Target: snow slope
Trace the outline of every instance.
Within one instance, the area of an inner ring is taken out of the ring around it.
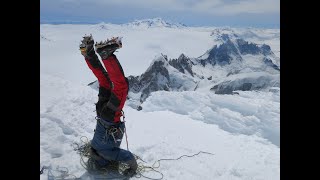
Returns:
[[[162,161],[159,169],[167,180],[201,179],[205,180],[214,179],[220,180],[239,179],[271,180],[280,179],[280,155],[279,148],[266,139],[252,132],[261,130],[263,126],[268,126],[267,117],[263,118],[262,123],[258,123],[260,116],[266,116],[271,108],[270,116],[277,114],[277,107],[267,103],[268,100],[277,99],[270,94],[268,98],[264,99],[262,94],[258,95],[246,93],[240,97],[227,95],[212,95],[211,106],[201,109],[210,99],[203,94],[194,93],[188,94],[187,92],[162,94],[152,96],[144,106],[145,110],[137,111],[127,106],[124,108],[126,119],[129,147],[131,151],[138,155],[150,165],[160,158],[177,158],[182,155],[189,155],[204,151],[210,152],[215,155],[202,154],[192,158],[183,158],[177,161]],[[92,139],[95,122],[94,103],[97,97],[97,92],[89,87],[67,81],[41,72],[40,146],[40,165],[51,165],[53,169],[57,167],[67,167],[70,173],[79,178],[86,172],[80,164],[79,155],[73,150],[72,143],[79,142],[82,135]],[[233,126],[239,125],[236,129],[223,130],[219,127],[223,123]],[[209,121],[208,116],[213,121],[218,122],[219,126],[193,120],[198,119]],[[148,173],[148,177],[159,178],[159,174]],[[40,180],[47,180],[46,172],[40,176]],[[120,147],[126,148],[125,138]],[[252,101],[248,106],[244,103],[248,99]],[[172,101],[172,97],[178,96],[177,100]],[[277,122],[269,128],[276,128]],[[230,133],[239,130],[238,134]]]

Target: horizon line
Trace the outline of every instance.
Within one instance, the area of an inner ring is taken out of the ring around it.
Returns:
[[[40,24],[60,25],[68,24],[73,25],[71,24],[78,25],[89,25],[104,24],[123,25],[128,24],[137,20],[124,23],[116,23],[101,21],[94,21],[96,22],[90,21],[85,21],[67,20],[40,20]],[[250,25],[252,26],[244,25],[188,25],[184,23],[174,22],[172,23],[179,24],[180,24],[186,27],[222,27],[241,28],[263,28],[276,29],[280,29],[280,25],[279,24],[265,25]],[[136,21],[142,20],[147,20],[145,19],[139,19]],[[154,18],[149,18],[152,19],[156,19]],[[169,21],[163,20],[167,22]]]

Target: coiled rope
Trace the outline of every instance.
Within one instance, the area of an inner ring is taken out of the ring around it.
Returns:
[[[134,176],[137,178],[143,177],[147,179],[154,180],[160,180],[164,177],[163,173],[156,169],[160,168],[160,162],[163,161],[173,161],[178,160],[184,157],[189,157],[189,158],[202,154],[215,155],[212,153],[203,151],[199,151],[198,153],[190,155],[181,155],[180,157],[176,158],[163,158],[156,161],[150,166],[146,165],[148,163],[147,162],[137,155],[133,154],[135,157],[138,163],[138,167],[136,171],[138,173]],[[87,137],[81,137],[80,139],[81,141],[81,145],[77,144],[79,143],[74,143],[74,150],[78,152],[80,155],[81,164],[86,170],[90,171],[93,167],[87,167],[91,164],[87,162],[85,162],[84,157],[89,158],[90,154],[89,152],[90,148],[90,144]],[[153,178],[145,176],[144,174],[151,171],[160,174],[161,177],[157,178]],[[120,163],[119,166],[119,173],[122,174],[124,170],[128,168],[128,167],[129,166],[124,163]],[[100,173],[108,174],[108,169],[107,168],[103,168],[98,170],[102,172]],[[83,138],[87,139],[83,141]]]
[[[128,165],[124,163],[119,163],[119,165],[111,165],[107,167],[103,168],[94,166],[95,164],[90,156],[90,147],[91,149],[90,143],[87,137],[84,136],[80,138],[80,143],[72,143],[73,148],[80,156],[80,164],[89,172],[103,176],[107,176],[111,178],[106,177],[102,179],[108,180],[117,179],[127,179],[123,175],[124,170],[128,169]],[[198,153],[190,155],[182,155],[177,158],[164,158],[157,160],[150,166],[146,165],[148,163],[137,155],[133,154],[138,162],[138,167],[136,171],[138,173],[134,176],[137,178],[141,178],[141,177],[152,180],[162,180],[164,176],[163,173],[158,170],[160,167],[162,161],[174,161],[182,159],[184,157],[189,157],[189,158],[197,156],[201,154],[215,155],[215,154],[208,152],[203,151],[199,151]],[[52,171],[50,167],[45,166],[41,169],[40,174],[42,174],[44,169],[49,169],[48,174],[48,179],[51,178],[50,180],[78,180],[82,179],[77,177],[73,175],[68,173],[68,168],[54,170],[60,172],[60,176],[54,176],[51,171]],[[153,172],[159,174],[160,178],[154,178],[146,176],[145,173]],[[118,169],[120,175],[110,177],[111,169]]]
[[[198,153],[190,155],[183,155],[177,158],[163,158],[158,160],[154,162],[152,166],[147,166],[143,164],[139,163],[138,162],[138,167],[137,172],[138,172],[136,177],[142,177],[153,180],[160,180],[164,178],[163,173],[155,169],[160,168],[160,162],[163,161],[173,161],[178,160],[184,157],[193,157],[198,155],[202,153],[204,154],[215,155],[212,153],[203,151],[199,151]],[[144,175],[142,174],[149,171],[153,171],[158,173],[162,176],[159,178],[151,178]],[[142,162],[146,163],[148,162],[146,162],[138,156],[135,155],[137,160],[141,160]]]

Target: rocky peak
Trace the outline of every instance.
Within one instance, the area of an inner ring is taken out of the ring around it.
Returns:
[[[185,74],[187,72],[192,76],[193,76],[192,67],[192,63],[189,57],[185,56],[183,53],[177,58],[179,59],[171,59],[169,62],[169,64],[180,72]]]

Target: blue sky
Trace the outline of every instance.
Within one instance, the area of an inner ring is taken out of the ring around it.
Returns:
[[[40,23],[99,23],[101,22],[119,24],[130,22],[141,19],[158,18],[158,17],[171,22],[178,22],[190,26],[221,26],[244,27],[265,27],[280,28],[280,0],[40,0]]]

